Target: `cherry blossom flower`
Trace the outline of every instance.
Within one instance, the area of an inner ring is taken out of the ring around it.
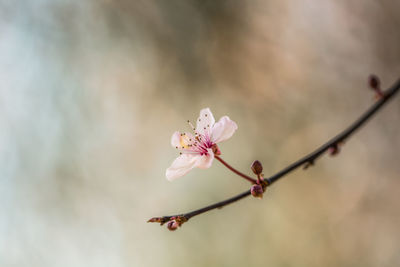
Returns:
[[[205,108],[200,111],[200,115],[196,123],[196,128],[188,121],[189,124],[193,130],[194,134],[187,132],[175,132],[172,136],[171,141],[171,145],[180,151],[180,156],[174,160],[170,167],[166,171],[166,178],[171,181],[186,174],[195,167],[203,169],[211,167],[215,155],[221,154],[217,145],[217,144],[230,138],[237,129],[237,124],[227,116],[224,116],[216,123],[214,117],[209,108]]]

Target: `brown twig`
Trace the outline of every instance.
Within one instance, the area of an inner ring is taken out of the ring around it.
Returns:
[[[275,174],[264,180],[268,186],[301,166],[306,167],[313,165],[318,158],[331,148],[336,148],[348,138],[363,125],[390,99],[400,90],[400,79],[394,85],[385,91],[382,92],[382,96],[364,113],[359,118],[343,131],[318,148],[313,152],[296,161]],[[195,216],[214,209],[220,208],[244,198],[251,194],[250,190],[249,190],[230,198],[205,207],[186,213],[179,215],[156,217],[149,220],[148,222],[158,222],[162,224],[176,218],[180,221],[186,221]],[[248,178],[253,179],[234,169],[217,156],[215,157],[222,162],[226,166],[237,174],[247,179]]]

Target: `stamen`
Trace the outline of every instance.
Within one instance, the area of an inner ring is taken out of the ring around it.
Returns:
[[[195,128],[191,122],[189,121],[191,120],[187,120],[187,122],[189,125],[193,130],[194,132]]]

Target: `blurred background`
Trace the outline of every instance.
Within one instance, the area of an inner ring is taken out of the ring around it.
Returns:
[[[221,200],[248,189],[249,185],[217,162],[208,170],[195,170],[184,177],[171,183],[165,179],[165,170],[178,154],[170,145],[170,135],[177,130],[188,130],[186,120],[196,120],[201,108],[210,107],[217,119],[224,115],[229,116],[240,126],[234,136],[220,146],[223,159],[250,175],[250,163],[257,158],[262,162],[267,177],[319,146],[347,126],[373,103],[375,97],[366,85],[369,73],[379,74],[385,89],[400,77],[400,2],[394,0],[366,1],[210,1],[48,0],[22,1],[0,0],[0,266],[122,266],[400,266],[400,164],[400,97],[395,98],[369,123],[347,142],[337,157],[323,157],[312,169],[295,171],[270,188],[262,201],[248,198],[230,206],[194,218],[175,232],[145,221],[151,217],[186,212]]]

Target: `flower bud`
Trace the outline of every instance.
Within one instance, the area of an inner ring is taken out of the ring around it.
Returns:
[[[262,186],[258,184],[254,184],[251,188],[251,190],[250,190],[252,195],[254,196],[252,197],[260,198],[260,200],[263,196],[264,191]]]
[[[178,222],[176,220],[172,220],[167,223],[167,228],[171,231],[175,231],[179,226]]]
[[[257,160],[253,162],[251,166],[252,171],[257,175],[260,175],[262,173],[263,169],[262,165],[260,161]]]
[[[334,156],[338,154],[340,150],[339,151],[339,146],[336,144],[335,144],[331,146],[328,151],[330,152],[328,153],[332,156]]]
[[[372,89],[377,90],[379,89],[380,91],[380,81],[378,77],[376,75],[372,74],[371,74],[368,79],[368,81],[369,85]]]
[[[381,89],[380,85],[380,81],[378,77],[375,75],[371,74],[368,79],[368,82],[371,89],[375,91],[376,95],[376,99],[380,99],[380,98],[384,97],[384,93]]]

